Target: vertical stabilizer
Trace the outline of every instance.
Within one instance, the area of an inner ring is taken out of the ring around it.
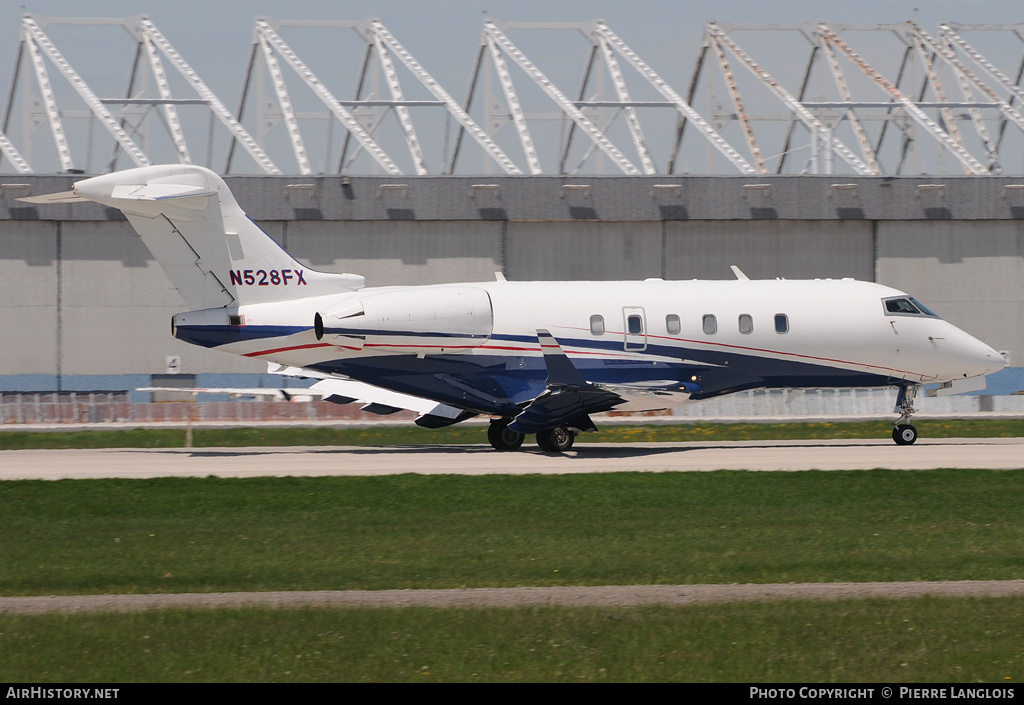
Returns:
[[[168,165],[138,168],[92,178],[75,183],[75,195],[119,209],[123,212],[191,309],[200,309],[288,300],[335,293],[362,288],[364,281],[359,275],[317,272],[297,262],[243,212],[222,179],[209,169],[191,165]]]

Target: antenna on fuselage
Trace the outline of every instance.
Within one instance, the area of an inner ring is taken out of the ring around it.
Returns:
[[[729,265],[732,271],[736,277],[737,280],[749,280],[749,278],[738,266],[734,265]]]

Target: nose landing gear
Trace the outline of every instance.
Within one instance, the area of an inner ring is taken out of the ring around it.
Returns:
[[[899,445],[912,445],[917,439],[918,433],[915,427],[909,424],[898,424],[894,429],[892,433],[893,440]]]
[[[895,423],[895,427],[892,433],[892,438],[897,445],[911,445],[918,439],[918,433],[915,427],[907,422],[915,411],[914,406],[914,400],[919,386],[915,385],[901,386],[894,411],[901,414]]]

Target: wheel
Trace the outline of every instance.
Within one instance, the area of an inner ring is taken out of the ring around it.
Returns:
[[[567,451],[572,447],[575,437],[574,433],[564,426],[559,426],[554,428],[541,431],[536,434],[538,447],[547,452],[563,452]]]
[[[918,433],[915,427],[909,424],[900,424],[895,427],[892,433],[893,440],[899,445],[911,445],[918,439]]]
[[[492,420],[488,428],[487,435],[489,442],[495,450],[502,451],[513,451],[518,449],[523,443],[525,438],[525,434],[509,430],[508,427],[511,419],[501,419],[499,420]]]

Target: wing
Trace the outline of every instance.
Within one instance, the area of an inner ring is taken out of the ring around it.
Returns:
[[[527,404],[509,426],[510,430],[523,433],[532,433],[562,425],[578,428],[583,431],[594,431],[596,427],[588,414],[611,410],[625,401],[622,395],[586,381],[562,349],[559,343],[547,330],[539,329],[537,333],[548,374],[547,387],[544,392]]]
[[[438,428],[458,423],[476,415],[475,413],[424,398],[388,390],[355,380],[336,378],[311,369],[295,367],[287,367],[269,363],[268,371],[275,374],[319,379],[308,391],[321,396],[326,401],[339,404],[360,403],[365,411],[380,415],[387,415],[403,410],[411,410],[420,414],[415,421],[417,425],[428,428]]]
[[[225,395],[232,399],[248,397],[253,397],[261,401],[308,401],[314,397],[318,398],[321,396],[306,389],[263,388],[176,387],[140,387],[135,390],[141,392],[179,394],[185,393],[190,394],[195,398],[198,394],[217,395]]]
[[[548,374],[546,390],[527,404],[509,425],[510,430],[526,433],[531,433],[563,425],[586,431],[597,430],[589,414],[612,410],[625,411],[639,411],[663,409],[763,385],[763,380],[713,365],[704,370],[699,370],[690,381],[683,382],[671,379],[647,381],[629,384],[595,384],[588,382],[575,366],[549,331],[539,328],[537,332]]]

